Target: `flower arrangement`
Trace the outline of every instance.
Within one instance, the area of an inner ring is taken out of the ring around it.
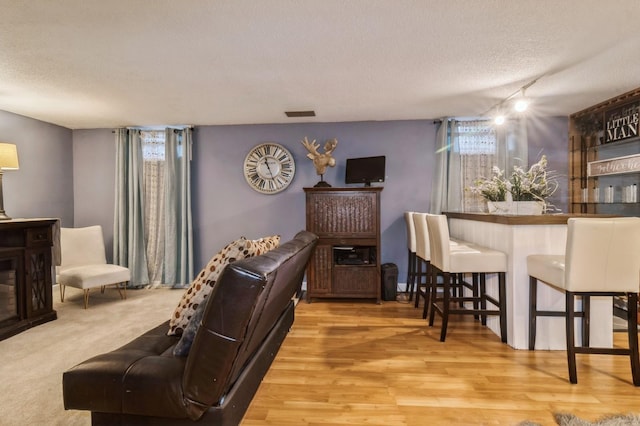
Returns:
[[[475,181],[475,185],[469,189],[475,194],[479,194],[487,200],[496,202],[499,201],[505,201],[508,190],[508,182],[504,176],[504,172],[496,166],[492,166],[492,178],[479,178]]]
[[[554,194],[558,187],[558,183],[555,174],[547,170],[547,159],[544,154],[539,161],[533,165],[527,170],[519,166],[514,166],[512,174],[507,178],[502,170],[495,166],[492,169],[492,176],[488,178],[481,177],[475,181],[475,185],[470,188],[471,193],[480,195],[489,201],[509,201],[508,197],[513,201],[542,201]]]

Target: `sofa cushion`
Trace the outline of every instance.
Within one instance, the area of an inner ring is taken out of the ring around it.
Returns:
[[[200,304],[186,326],[178,342],[173,350],[173,354],[176,356],[186,357],[189,353],[193,340],[201,323],[206,305],[206,303],[200,303]]]
[[[228,264],[237,260],[260,255],[278,246],[280,242],[280,235],[273,235],[255,240],[250,240],[242,237],[228,244],[213,257],[197,276],[183,295],[170,320],[168,335],[181,335],[198,307],[210,293],[222,271]]]

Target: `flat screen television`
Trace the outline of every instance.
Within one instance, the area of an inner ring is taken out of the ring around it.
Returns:
[[[345,184],[353,184],[362,183],[366,186],[371,186],[371,182],[384,182],[385,178],[385,170],[386,156],[372,156],[374,157],[351,158],[346,160]]]

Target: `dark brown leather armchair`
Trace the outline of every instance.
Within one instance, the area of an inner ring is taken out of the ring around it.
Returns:
[[[174,355],[174,350],[181,337],[167,335],[168,321],[149,331],[119,349],[91,358],[63,373],[63,392],[65,409],[91,410],[93,425],[183,425],[194,424],[237,425],[243,416],[293,322],[294,316],[293,296],[299,292],[307,263],[317,243],[317,236],[302,230],[290,241],[263,255],[237,261],[227,266],[207,299],[201,322],[187,356]]]

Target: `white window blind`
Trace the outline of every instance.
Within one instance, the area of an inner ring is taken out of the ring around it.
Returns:
[[[457,135],[457,147],[461,155],[492,155],[496,154],[496,134],[495,130],[489,121],[460,121],[457,125],[455,131]]]

